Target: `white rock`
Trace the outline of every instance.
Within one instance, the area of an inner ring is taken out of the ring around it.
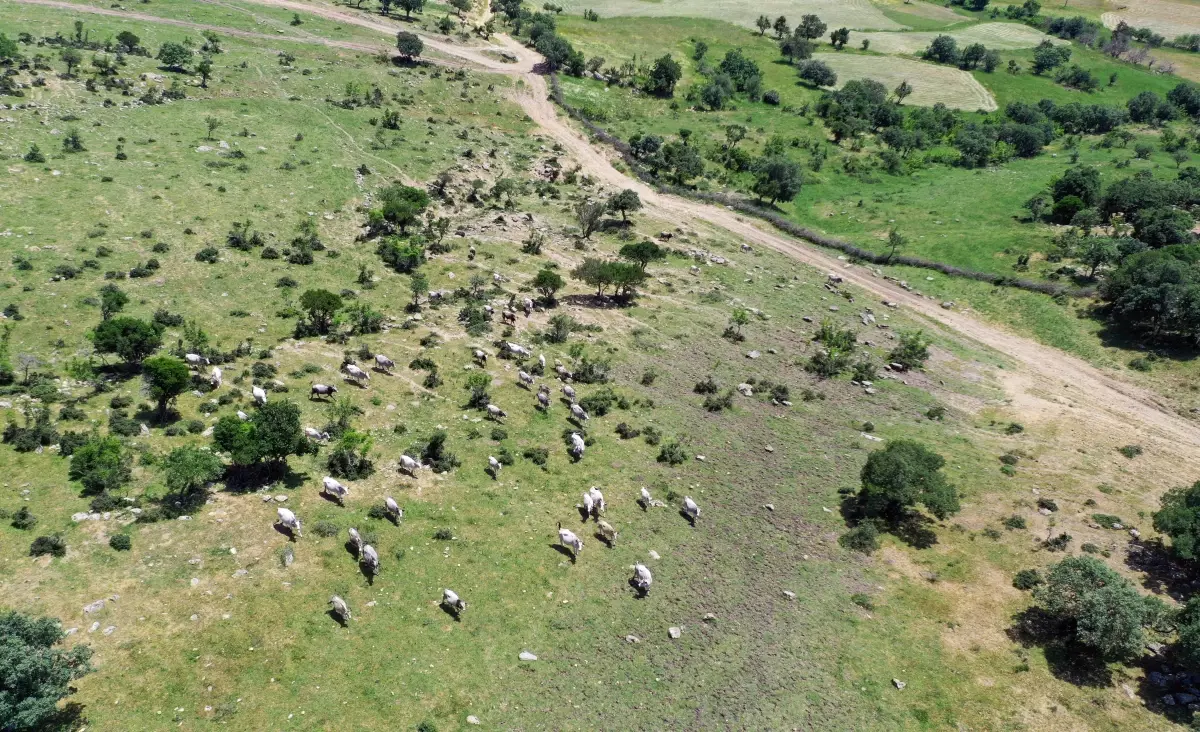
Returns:
[[[906,686],[906,683],[897,679],[893,678],[892,681],[893,685],[899,690],[903,690]]]
[[[787,590],[783,590],[783,594],[787,599],[791,600],[795,600],[796,596],[795,592]]]
[[[519,659],[523,661],[537,661],[538,657],[534,654],[530,652],[526,651],[522,651],[519,655]]]
[[[669,637],[673,639],[677,639],[681,637],[681,628],[676,626],[671,626],[668,630]]]
[[[98,612],[106,606],[106,602],[103,598],[88,604],[83,607],[83,613],[88,614]]]
[[[466,719],[467,723],[473,725],[478,725],[482,724],[478,717],[473,715],[469,715]]]
[[[652,560],[658,560],[660,559],[660,555],[654,550],[650,550],[648,553]]]

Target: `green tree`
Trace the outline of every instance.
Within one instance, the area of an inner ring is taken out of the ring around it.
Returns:
[[[1048,39],[1041,42],[1034,50],[1033,70],[1035,74],[1040,74],[1058,67],[1067,62],[1071,56],[1071,48],[1067,46],[1056,46]]]
[[[830,37],[831,44],[835,50],[840,50],[849,42],[850,30],[844,27],[831,32]]]
[[[565,281],[562,276],[553,270],[549,269],[542,269],[535,276],[531,284],[534,289],[541,293],[543,300],[546,304],[551,305],[555,302],[556,293],[565,285]]]
[[[607,203],[600,201],[590,201],[586,200],[578,203],[575,209],[576,219],[580,227],[583,238],[588,239],[599,226],[608,207]]]
[[[151,323],[132,317],[113,317],[100,323],[92,332],[92,342],[97,353],[106,354],[115,354],[123,360],[132,365],[136,365],[160,347],[162,342],[160,330]]]
[[[889,355],[890,360],[901,365],[907,369],[920,368],[929,357],[928,347],[930,343],[921,330],[909,331],[900,334],[899,343]]]
[[[450,4],[456,11],[457,15],[461,18],[466,13],[470,12],[473,6],[472,0],[450,0]]]
[[[644,273],[649,263],[666,259],[667,251],[649,239],[641,242],[623,245],[619,251],[619,256],[630,261],[637,263]]]
[[[1190,486],[1178,487],[1167,492],[1160,500],[1160,510],[1153,514],[1153,523],[1154,529],[1170,538],[1173,551],[1183,559],[1193,560],[1200,556],[1200,480]]]
[[[20,49],[17,41],[9,38],[4,34],[0,32],[0,61],[6,62],[16,60],[20,55]]]
[[[430,203],[429,195],[422,189],[401,184],[392,184],[378,193],[378,204],[373,213],[377,212],[381,220],[390,226],[398,229],[401,235],[405,234],[408,227],[419,223],[421,215]]]
[[[113,315],[122,310],[129,301],[128,295],[124,292],[115,284],[110,283],[103,286],[100,291],[100,303],[102,320],[109,320]]]
[[[137,49],[140,44],[140,38],[129,30],[125,30],[118,33],[115,38],[119,50],[126,53],[130,53]]]
[[[818,87],[836,85],[838,77],[836,73],[829,65],[822,61],[814,59],[808,59],[800,63],[797,67],[799,78],[812,85]]]
[[[59,621],[53,618],[35,618],[10,610],[0,612],[0,717],[6,731],[25,732],[54,729],[53,723],[59,712],[57,703],[71,694],[71,682],[91,672],[91,648],[80,643],[68,649],[57,646],[67,637]]]
[[[921,504],[940,520],[960,511],[956,488],[947,482],[941,470],[945,462],[943,458],[920,443],[912,440],[901,439],[889,441],[885,448],[871,452],[861,472],[860,505],[867,516],[894,521],[901,519],[907,511],[917,504]]]
[[[213,66],[210,58],[206,57],[203,57],[197,67],[196,71],[201,77],[201,88],[207,88],[207,83],[213,71]]]
[[[66,48],[60,54],[60,60],[66,65],[68,77],[72,75],[74,70],[82,61],[82,56],[80,52],[73,48]]]
[[[1142,626],[1145,615],[1145,606],[1141,597],[1128,581],[1094,557],[1081,556],[1066,559],[1051,567],[1044,583],[1033,589],[1034,598],[1043,610],[1061,621],[1070,639],[1111,660],[1121,660],[1134,655],[1141,650],[1145,640]]]
[[[782,155],[772,155],[763,157],[756,161],[752,169],[755,179],[751,189],[760,199],[769,199],[773,206],[778,200],[791,201],[800,192],[803,181],[802,171],[799,164]]]
[[[771,28],[772,22],[766,15],[760,15],[757,19],[755,23],[759,31],[761,36],[765,35],[765,32]]]
[[[731,314],[729,322],[729,326],[736,334],[740,336],[743,327],[749,324],[750,320],[750,314],[747,309],[738,307],[734,309]]]
[[[888,240],[889,251],[888,260],[889,264],[893,260],[898,250],[902,248],[907,242],[906,238],[893,228],[889,231]]]
[[[422,54],[424,46],[423,42],[420,37],[413,33],[406,31],[398,31],[396,38],[396,45],[399,52],[406,60],[411,62]]]
[[[170,403],[180,394],[184,392],[190,383],[191,375],[186,363],[172,356],[157,356],[145,359],[142,364],[142,373],[147,384],[150,397],[157,402],[160,420],[165,417]]]
[[[777,17],[772,26],[777,39],[781,39],[790,34],[790,28],[785,16],[782,15]]]
[[[936,37],[922,54],[925,59],[942,64],[957,64],[959,60],[959,52],[956,39],[952,36],[943,34]]]
[[[612,284],[611,273],[606,267],[606,261],[589,257],[571,271],[572,278],[583,282],[597,289],[597,296],[602,296],[605,289]]]
[[[249,421],[243,421],[234,416],[223,417],[214,428],[213,439],[218,449],[229,453],[234,463],[243,467],[266,461],[278,465],[283,463],[289,455],[302,453],[305,441],[300,422],[300,408],[289,401],[275,401],[260,406]]]
[[[68,477],[82,484],[84,495],[97,495],[118,489],[129,481],[132,476],[131,467],[132,461],[118,437],[93,434],[84,444],[76,448],[72,454]]]
[[[420,298],[427,295],[429,291],[429,281],[426,275],[420,272],[413,272],[410,276],[409,288],[413,298],[412,303],[414,307],[419,306]]]
[[[631,189],[625,189],[620,192],[610,197],[607,203],[608,210],[620,213],[623,221],[627,221],[627,214],[630,212],[636,212],[642,208],[642,203],[637,192]]]
[[[703,174],[704,170],[703,160],[699,152],[694,148],[683,143],[673,141],[663,146],[662,153],[664,165],[670,172],[676,183],[682,185],[688,180]]]
[[[569,41],[553,32],[541,34],[535,43],[535,48],[545,59],[550,71],[556,71],[566,65],[575,51]]]
[[[313,328],[320,334],[326,334],[332,325],[334,316],[343,306],[342,298],[338,295],[323,289],[315,289],[304,292],[301,296],[299,302],[301,307],[307,312]]]
[[[396,0],[396,3],[406,12],[406,18],[411,18],[411,14],[414,12],[422,13],[425,4],[425,0]]]
[[[193,54],[192,50],[183,44],[171,42],[166,42],[161,45],[158,53],[156,59],[162,62],[165,67],[171,70],[180,72],[184,71],[187,64],[191,61]]]
[[[796,33],[809,40],[814,40],[823,36],[828,26],[816,15],[809,14],[802,16],[801,21],[796,28]]]
[[[1194,671],[1200,669],[1200,597],[1193,596],[1179,613],[1176,619],[1178,634],[1175,651],[1179,660],[1183,662],[1186,667]]]
[[[673,95],[677,83],[682,77],[682,66],[669,54],[665,54],[654,61],[647,76],[646,91],[651,94],[662,97],[669,97]]]
[[[904,99],[911,95],[914,90],[912,86],[907,80],[903,80],[894,90],[893,93],[895,96],[898,104],[902,104]]]
[[[182,446],[174,449],[164,457],[158,466],[168,489],[181,496],[185,496],[201,489],[209,483],[217,480],[224,474],[225,466],[219,457],[209,450],[194,446]]]

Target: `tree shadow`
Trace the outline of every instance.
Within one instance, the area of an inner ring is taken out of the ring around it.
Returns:
[[[931,527],[936,523],[933,519],[915,510],[906,510],[894,517],[873,517],[865,515],[862,505],[857,494],[851,493],[843,496],[839,504],[839,512],[846,524],[852,528],[864,522],[875,522],[879,531],[889,533],[914,548],[921,549],[930,548],[938,543],[937,535]]]
[[[1026,648],[1037,646],[1042,648],[1049,670],[1057,678],[1079,687],[1110,688],[1114,683],[1112,673],[1104,659],[1091,650],[1069,639],[1074,635],[1073,623],[1051,615],[1041,608],[1035,606],[1026,609],[1013,616],[1013,624],[1005,631],[1010,639]]]
[[[554,543],[548,546],[571,560],[573,565],[576,561],[576,556],[570,549],[560,544]]]
[[[294,490],[303,486],[309,479],[308,473],[293,471],[285,461],[269,461],[244,466],[230,465],[226,470],[224,477],[226,490],[232,493],[243,493],[255,491],[278,482],[287,489]]]
[[[606,295],[586,294],[572,294],[560,297],[560,301],[570,306],[582,307],[592,309],[616,309],[622,306],[620,301],[614,297]]]
[[[1166,594],[1181,603],[1185,603],[1200,587],[1200,574],[1191,563],[1178,559],[1169,548],[1162,543],[1161,538],[1147,541],[1133,541],[1128,547],[1125,558],[1126,566],[1143,574],[1142,585],[1148,590],[1157,594]]]
[[[1123,321],[1111,318],[1109,309],[1103,305],[1097,304],[1086,309],[1078,316],[1099,322],[1102,326],[1097,332],[1103,346],[1143,352],[1156,358],[1180,362],[1190,362],[1200,357],[1200,349],[1180,342],[1148,340],[1146,336]]]
[[[43,730],[73,730],[80,729],[87,724],[87,720],[83,713],[85,708],[84,704],[73,701],[67,701],[63,707],[52,712],[49,718],[43,721],[36,729]],[[72,685],[68,690],[73,694],[78,690]]]
[[[1139,681],[1137,692],[1147,710],[1159,715],[1176,724],[1186,725],[1192,721],[1193,713],[1189,706],[1199,695],[1193,693],[1200,681],[1200,675],[1182,671],[1188,667],[1168,648],[1162,652],[1142,657],[1136,664],[1144,671]]]
[[[134,420],[146,424],[151,427],[164,427],[177,422],[183,418],[178,410],[170,407],[161,412],[155,408],[150,408],[145,405],[141,405],[133,415]]]
[[[190,516],[195,514],[207,503],[208,497],[207,490],[197,489],[182,493],[170,493],[151,501],[152,505],[156,506],[161,512],[163,519],[176,519],[181,516]]]

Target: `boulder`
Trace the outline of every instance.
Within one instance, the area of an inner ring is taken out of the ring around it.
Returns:
[[[893,685],[899,690],[903,690],[906,686],[906,683],[898,679],[893,678],[892,681]]]
[[[519,659],[523,661],[537,661],[538,657],[534,654],[530,652],[526,651],[522,651],[519,655]]]
[[[681,637],[681,628],[676,626],[670,626],[668,630],[669,637],[673,639],[677,639]]]
[[[104,608],[106,604],[106,599],[100,599],[84,606],[82,611],[86,614],[90,614],[98,612]]]

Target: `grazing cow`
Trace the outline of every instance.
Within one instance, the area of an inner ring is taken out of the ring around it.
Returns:
[[[345,601],[339,596],[334,595],[329,602],[332,606],[332,612],[340,618],[343,622],[351,618],[351,613]]]
[[[473,352],[473,357],[477,364],[481,366],[486,366],[487,360],[487,353],[480,349],[475,349]]]
[[[375,360],[376,368],[386,373],[391,373],[391,369],[395,366],[394,362],[389,358],[382,354],[375,354],[374,358]]]
[[[283,527],[287,529],[297,537],[302,539],[302,529],[301,522],[291,510],[281,507],[277,509],[278,517],[278,523]]]
[[[502,322],[507,325],[516,325],[516,313],[507,310],[502,313]]]
[[[349,528],[348,530],[349,540],[350,544],[354,547],[355,553],[361,553],[363,546],[363,541],[358,531],[354,528]]]
[[[650,569],[639,563],[634,565],[634,575],[631,582],[641,596],[647,595],[653,580]]]
[[[403,510],[391,496],[387,496],[385,499],[385,507],[389,515],[397,522],[403,518],[404,514]]]
[[[655,502],[647,488],[643,486],[640,491],[640,502],[645,510],[650,507],[653,506]]]
[[[494,307],[489,304],[485,304],[483,307],[484,312],[487,313],[489,320],[494,316]]]
[[[581,421],[587,421],[589,417],[585,410],[577,404],[574,403],[570,405],[572,416]]]
[[[562,528],[560,522],[558,532],[560,545],[571,550],[573,561],[577,558],[583,547],[583,541],[573,532],[568,529]]]
[[[496,272],[493,272],[493,282],[500,285],[504,280],[503,276]]]
[[[556,364],[555,370],[560,379],[566,380],[572,378],[573,374],[561,364]]]
[[[594,500],[592,496],[589,492],[584,492],[582,498],[582,503],[581,507],[585,517],[584,520],[592,515],[594,511]]]
[[[507,413],[497,406],[493,404],[488,404],[487,409],[488,417],[496,421],[500,421],[501,418],[507,418]]]
[[[544,354],[539,354],[538,360],[541,368],[544,374],[546,364],[546,360]]]
[[[570,437],[572,445],[570,452],[577,460],[582,458],[585,450],[585,442],[583,437],[576,432],[573,432]]]
[[[330,497],[337,501],[339,505],[344,505],[344,499],[348,496],[350,492],[348,488],[335,479],[329,476],[322,477],[323,492]]]
[[[318,396],[328,397],[338,392],[336,386],[323,384],[313,383],[310,388],[310,400],[311,400]]]
[[[492,456],[488,456],[488,463],[489,467],[492,472],[493,476],[499,473],[502,468],[502,465],[499,460]]]
[[[523,306],[526,317],[530,316],[534,308],[534,304],[532,298],[526,297],[523,302]]]
[[[466,608],[466,603],[453,591],[449,589],[444,589],[443,596],[441,604],[451,612],[457,619]]]
[[[420,463],[415,459],[407,455],[402,454],[399,459],[400,465],[400,469],[405,472],[409,473],[409,475],[415,477],[415,473],[420,467]]]
[[[574,389],[569,385],[564,385],[561,390],[564,395],[573,402],[576,400],[576,393]]]
[[[379,569],[379,557],[377,551],[370,545],[368,544],[363,546],[360,559],[360,562],[370,575],[374,575],[378,573]]]
[[[343,368],[349,376],[359,382],[370,380],[370,374],[354,364],[345,364]]]
[[[250,419],[249,415],[239,409],[236,414],[239,419],[243,421],[247,421]]]
[[[693,499],[689,496],[684,496],[683,511],[691,524],[694,526],[700,514],[700,509]]]
[[[313,439],[325,441],[331,438],[328,432],[323,432],[311,427],[305,427],[304,430],[306,437]]]
[[[597,524],[598,531],[601,537],[611,546],[615,543],[616,530],[607,521],[599,520],[598,519]]]
[[[549,409],[551,402],[548,392],[538,391],[537,398],[539,403],[543,409]]]
[[[214,389],[221,387],[223,373],[221,368],[214,366],[210,373],[209,380],[210,386]]]
[[[252,395],[256,403],[261,406],[267,404],[267,395],[264,389],[255,385],[252,389]]]
[[[533,354],[527,348],[512,342],[505,342],[506,349],[510,354],[520,356],[530,356]]]
[[[532,386],[534,382],[534,377],[528,373],[523,370],[518,370],[518,378],[520,382],[524,385],[528,386]]]
[[[199,366],[200,364],[209,365],[210,361],[208,358],[198,354],[188,353],[184,355],[186,361],[191,367]]]
[[[595,512],[597,516],[605,511],[606,506],[603,494],[597,487],[593,486],[588,490],[588,493],[594,501]]]

